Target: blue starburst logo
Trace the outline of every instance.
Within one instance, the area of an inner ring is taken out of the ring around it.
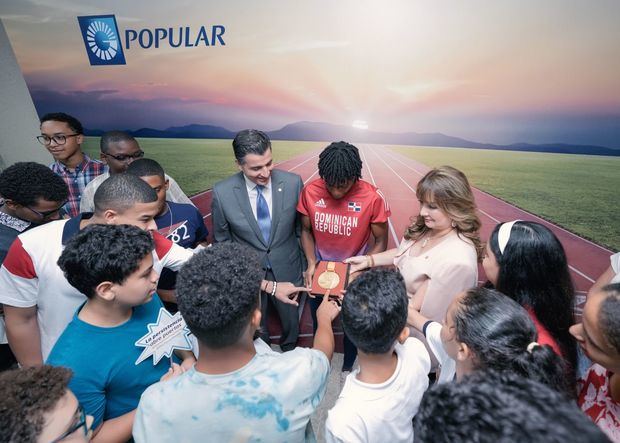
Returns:
[[[115,17],[114,15],[101,15],[99,16],[83,16],[77,17],[88,57],[91,65],[124,65],[126,63]]]

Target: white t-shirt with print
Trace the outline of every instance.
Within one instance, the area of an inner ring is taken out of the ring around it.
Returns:
[[[234,372],[218,375],[211,375],[199,372],[194,367],[177,378],[152,385],[143,393],[138,407],[133,429],[133,435],[136,442],[187,442],[210,441],[221,443],[254,441],[269,442],[291,442],[316,441],[310,424],[310,417],[321,401],[324,395],[330,369],[330,364],[325,354],[315,349],[299,348],[282,354],[271,351],[267,346],[255,342],[257,353],[248,364]]]

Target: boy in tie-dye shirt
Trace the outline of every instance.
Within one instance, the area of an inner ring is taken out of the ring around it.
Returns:
[[[256,348],[252,338],[260,323],[259,295],[262,278],[261,264],[255,253],[246,246],[234,243],[215,245],[197,254],[182,268],[177,281],[178,306],[190,329],[199,341],[199,359],[193,368],[174,380],[153,385],[142,395],[132,433],[136,442],[180,441],[257,442],[290,442],[315,441],[309,418],[324,396],[334,345],[331,322],[339,313],[339,305],[326,297],[317,313],[319,324],[313,349],[301,348],[282,354]]]

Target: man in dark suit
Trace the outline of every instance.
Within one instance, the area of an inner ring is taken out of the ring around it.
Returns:
[[[284,352],[295,348],[299,330],[299,326],[296,297],[290,298],[299,291],[308,291],[302,285],[302,252],[300,246],[300,221],[296,209],[303,183],[298,175],[273,168],[271,144],[267,134],[257,130],[243,130],[237,134],[233,142],[234,153],[240,172],[214,185],[212,205],[214,242],[232,241],[246,244],[255,249],[260,256],[265,272],[265,278],[261,284],[262,338],[269,344],[269,336],[266,326],[267,309],[269,301],[274,305],[281,319],[282,329],[281,347]]]

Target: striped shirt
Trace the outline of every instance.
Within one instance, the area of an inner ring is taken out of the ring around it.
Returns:
[[[55,162],[49,166],[51,170],[63,179],[67,185],[69,190],[69,195],[67,203],[63,206],[63,210],[72,217],[77,216],[80,212],[80,203],[81,195],[89,182],[98,176],[108,171],[107,165],[101,162],[90,158],[84,153],[84,160],[72,171],[58,161]]]

